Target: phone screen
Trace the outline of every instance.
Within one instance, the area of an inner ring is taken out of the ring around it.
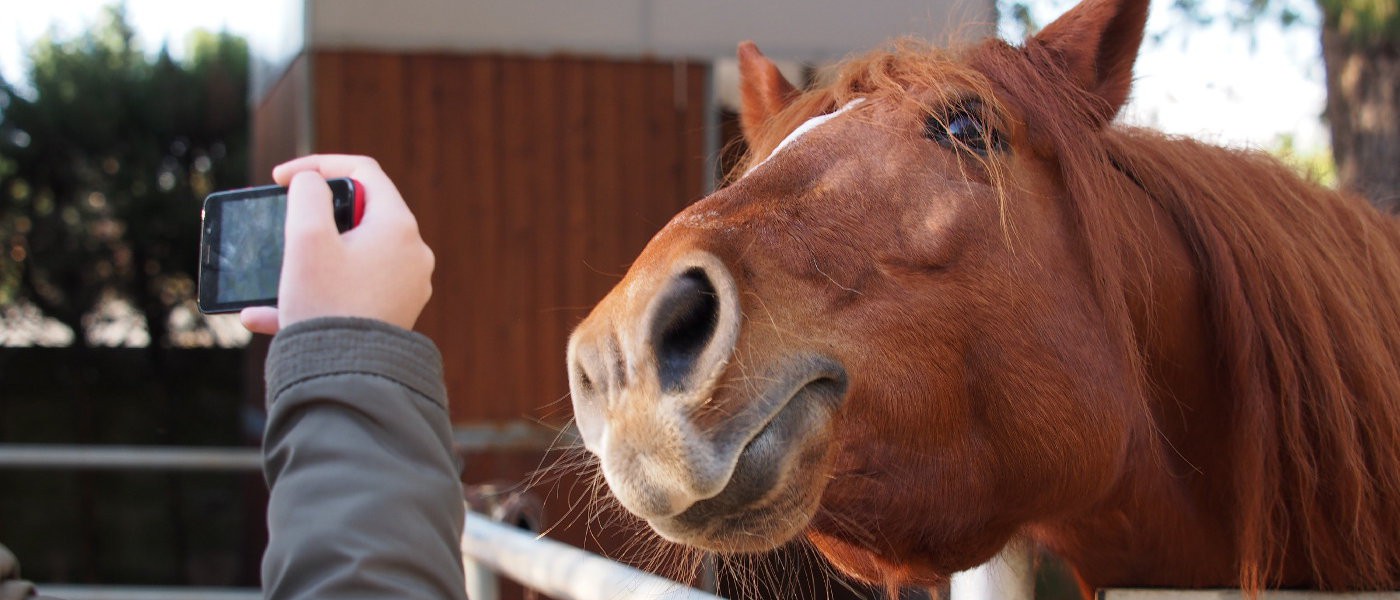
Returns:
[[[221,208],[223,217],[219,220],[216,301],[221,304],[249,302],[276,298],[282,263],[287,194],[272,195],[224,202]]]
[[[276,306],[284,245],[284,228],[288,198],[286,188],[277,185],[216,192],[205,199],[202,222],[201,257],[198,280],[199,308],[206,313],[234,312],[248,306]],[[357,224],[363,209],[363,198],[358,185],[352,179],[336,178],[327,181],[332,197],[332,209],[337,228],[342,233]]]

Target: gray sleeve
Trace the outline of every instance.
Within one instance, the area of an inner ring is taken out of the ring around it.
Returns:
[[[451,433],[439,352],[428,338],[382,322],[349,318],[322,318],[295,324],[281,331],[273,340],[266,366],[269,417],[263,448],[265,475],[271,490],[268,511],[269,543],[262,565],[264,596],[269,599],[413,598],[458,599],[466,598],[459,543],[465,520],[463,498],[450,451]]]

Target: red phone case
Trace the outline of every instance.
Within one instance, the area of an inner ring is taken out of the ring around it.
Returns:
[[[358,226],[362,220],[365,204],[365,194],[363,185],[357,180],[351,178],[350,180],[353,184],[355,199],[355,203],[353,217],[353,226]]]

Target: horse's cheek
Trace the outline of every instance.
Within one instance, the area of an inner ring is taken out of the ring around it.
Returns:
[[[999,457],[992,486],[995,497],[1016,498],[1015,506],[1002,507],[1007,514],[1032,514],[1080,509],[1106,494],[1126,457],[1128,415],[1124,414],[1123,392],[1110,360],[1097,350],[1103,348],[1077,319],[1064,320],[1047,306],[1026,306],[1014,311],[1024,315],[1041,315],[1039,326],[1024,317],[1012,326],[982,328],[984,336],[973,341],[964,356],[969,382],[969,416],[976,438],[989,445],[988,454]]]

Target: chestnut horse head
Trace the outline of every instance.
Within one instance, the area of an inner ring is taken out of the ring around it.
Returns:
[[[756,552],[804,537],[841,569],[875,583],[930,583],[985,560],[1014,538],[1029,538],[1061,554],[1089,585],[1385,587],[1400,583],[1400,241],[1393,223],[1360,201],[1298,179],[1272,159],[1111,124],[1128,96],[1148,0],[1087,0],[1019,47],[993,40],[953,52],[903,45],[848,61],[829,84],[800,93],[750,43],[740,46],[744,129],[752,154],[733,183],[681,212],[655,236],[622,281],[575,331],[568,352],[576,424],[617,500],[667,539],[723,552]]]

